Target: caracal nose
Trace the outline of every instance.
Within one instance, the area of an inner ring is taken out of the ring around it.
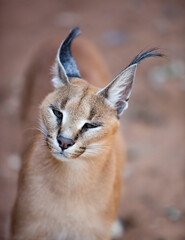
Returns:
[[[62,150],[64,150],[72,146],[73,144],[74,146],[74,141],[72,139],[64,137],[61,135],[60,134],[57,138],[57,140],[59,144],[59,146],[60,146]]]

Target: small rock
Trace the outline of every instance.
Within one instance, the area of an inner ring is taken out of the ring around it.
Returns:
[[[101,37],[104,43],[105,42],[107,45],[112,46],[116,46],[123,43],[127,42],[128,40],[129,39],[127,34],[122,32],[123,31],[111,30],[113,31],[109,31],[103,34]]]
[[[166,206],[164,209],[164,213],[166,217],[170,220],[175,222],[176,221],[180,220],[181,216],[181,214],[180,210],[179,210],[176,208],[172,206]]]
[[[122,235],[123,237],[124,232],[124,228],[122,224],[119,220],[117,220],[113,223],[112,230],[112,237],[113,239],[117,239],[121,237]]]
[[[185,65],[183,61],[181,60],[178,60],[174,61],[165,65],[160,66],[156,66],[151,69],[148,74],[148,79],[151,86],[152,87],[157,90],[159,90],[164,87],[164,85],[167,81],[172,80],[180,80],[181,86],[182,84],[182,89],[184,89],[185,91],[185,78],[184,80],[185,72]]]
[[[20,156],[16,154],[13,154],[9,156],[8,161],[8,165],[12,170],[19,171],[21,167],[21,160]]]

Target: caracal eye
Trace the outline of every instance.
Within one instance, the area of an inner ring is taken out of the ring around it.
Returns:
[[[54,111],[53,112],[57,118],[58,120],[62,121],[63,117],[63,116],[62,112],[59,111],[55,109],[51,109]]]
[[[99,126],[100,125],[95,124],[85,123],[82,128],[81,131],[82,133],[87,131],[89,129],[95,128]]]

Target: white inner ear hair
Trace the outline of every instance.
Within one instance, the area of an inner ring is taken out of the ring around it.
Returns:
[[[132,85],[134,79],[136,67],[136,65],[134,65],[129,67],[122,72],[113,80],[111,85],[109,87],[108,91],[109,91],[108,95],[109,101],[111,101],[114,106],[116,105],[118,101],[121,101],[126,102],[129,97],[130,97]]]
[[[53,86],[56,88],[59,88],[65,85],[66,84],[70,83],[69,82],[68,76],[67,76],[64,68],[60,62],[58,52],[57,56],[56,61],[52,68],[52,70],[51,70],[54,77],[52,79]]]
[[[61,88],[63,85],[64,87],[64,85],[61,80],[58,76],[54,76],[56,77],[52,78],[52,80],[51,80],[54,87],[57,88]]]

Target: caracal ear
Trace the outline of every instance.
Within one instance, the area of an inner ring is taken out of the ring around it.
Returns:
[[[130,96],[133,83],[137,66],[137,64],[133,64],[135,65],[130,66],[121,72],[113,81],[108,84],[105,88],[98,92],[98,94],[100,94],[106,98],[111,106],[117,110],[117,116],[119,117],[122,113],[128,106],[128,101]]]
[[[157,56],[161,57],[164,55],[155,51],[156,50],[158,50],[156,48],[152,48],[147,51],[139,53],[129,65],[126,69],[121,72],[118,76],[104,88],[100,90],[97,94],[99,94],[103,96],[110,106],[114,108],[117,112],[118,119],[123,112],[128,106],[128,102],[131,92],[137,66],[142,60],[149,57],[153,57]]]
[[[70,47],[73,40],[75,38],[81,33],[80,29],[78,27],[74,27],[68,36],[61,45],[59,49],[57,54],[56,61],[53,67],[53,72],[54,78],[53,76],[52,82],[55,88],[59,88],[65,85],[70,84],[69,79],[70,77],[74,77],[81,78],[80,74],[75,61],[71,53]]]

